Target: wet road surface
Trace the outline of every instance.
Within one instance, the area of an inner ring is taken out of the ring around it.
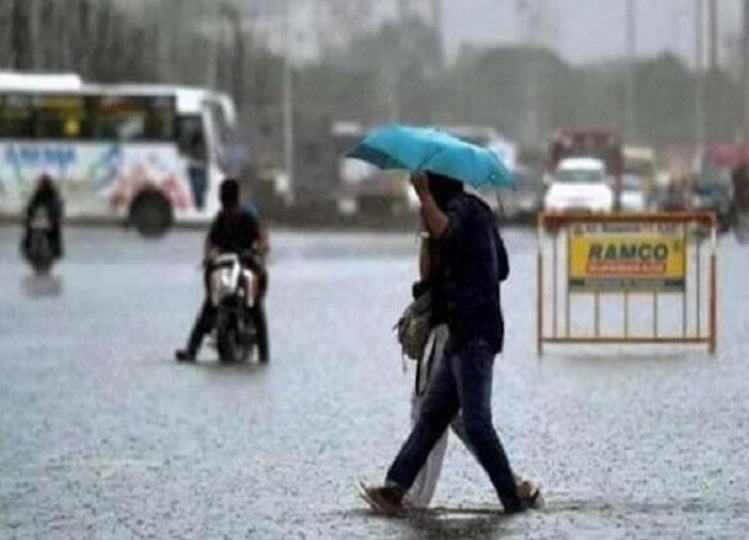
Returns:
[[[747,362],[749,286],[744,278],[749,255],[728,236],[721,243],[718,356],[711,357],[699,349],[552,349],[540,360],[534,355],[534,236],[528,231],[506,232],[513,274],[504,291],[507,326],[506,351],[495,370],[494,419],[515,469],[533,474],[544,484],[548,510],[515,517],[454,515],[440,519],[388,520],[370,515],[356,495],[355,480],[379,481],[407,432],[413,370],[404,373],[391,328],[406,299],[416,271],[414,235],[276,233],[268,305],[272,345],[271,365],[220,366],[214,351],[205,348],[197,365],[180,365],[171,360],[174,348],[182,345],[200,302],[200,232],[178,231],[159,242],[143,241],[121,230],[69,230],[66,259],[47,280],[33,279],[17,257],[18,229],[5,226],[0,237],[0,538],[84,539],[171,538],[403,538],[746,538],[749,527],[749,376]],[[465,449],[452,440],[434,504],[488,508],[496,500],[487,479]]]

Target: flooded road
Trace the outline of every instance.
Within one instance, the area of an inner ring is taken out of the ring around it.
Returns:
[[[34,280],[17,255],[18,229],[5,226],[0,237],[0,538],[84,539],[175,538],[360,538],[745,538],[749,529],[749,338],[748,250],[725,236],[719,258],[719,353],[713,358],[698,348],[577,350],[558,346],[538,360],[534,340],[534,236],[528,231],[507,231],[512,271],[503,292],[507,327],[506,351],[494,370],[494,419],[515,469],[535,475],[545,487],[548,509],[508,519],[483,515],[413,520],[388,520],[372,516],[356,496],[356,479],[380,480],[408,430],[412,368],[405,373],[391,328],[406,301],[417,269],[415,235],[324,234],[276,232],[267,304],[273,355],[269,365],[219,366],[213,350],[204,347],[197,365],[176,364],[172,351],[183,344],[201,300],[200,232],[178,231],[159,242],[146,242],[122,230],[69,230],[66,259],[48,280]],[[485,508],[497,501],[488,481],[464,448],[452,439],[434,504]]]

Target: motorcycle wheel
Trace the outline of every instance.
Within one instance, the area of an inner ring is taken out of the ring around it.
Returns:
[[[250,360],[255,342],[254,331],[251,321],[248,321],[248,315],[246,311],[242,310],[237,326],[236,338],[235,342],[237,347],[236,354],[238,361],[242,362],[246,362]]]
[[[236,332],[232,324],[231,318],[225,313],[220,312],[217,316],[216,325],[216,343],[219,359],[223,363],[233,363],[237,361],[236,350]]]
[[[216,344],[220,361],[224,363],[234,363],[247,361],[251,352],[251,346],[242,342],[239,330],[233,318],[228,313],[220,312],[217,317],[216,326]]]
[[[43,275],[49,273],[53,264],[53,258],[49,242],[43,234],[36,233],[32,233],[30,244],[28,250],[27,257],[32,267],[37,274]]]
[[[256,306],[253,314],[256,333],[256,344],[259,362],[265,364],[269,363],[270,359],[269,340],[266,315],[265,314],[264,305],[261,303]]]

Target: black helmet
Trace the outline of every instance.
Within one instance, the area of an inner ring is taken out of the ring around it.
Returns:
[[[220,199],[221,203],[224,208],[231,208],[239,205],[239,185],[236,179],[232,178],[227,178],[220,184]]]

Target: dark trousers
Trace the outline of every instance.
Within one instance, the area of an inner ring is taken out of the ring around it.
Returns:
[[[494,356],[485,340],[475,339],[460,343],[448,343],[445,360],[438,365],[426,395],[417,421],[387,473],[387,480],[396,484],[406,491],[410,488],[433,448],[456,414],[461,411],[465,426],[465,432],[479,462],[488,475],[505,509],[518,507],[521,503],[518,497],[512,470],[498,436],[492,424],[491,401]]]
[[[209,333],[214,325],[216,314],[216,310],[207,294],[203,302],[197,318],[192,328],[188,342],[188,350],[192,355],[196,354],[200,346],[205,335]]]

